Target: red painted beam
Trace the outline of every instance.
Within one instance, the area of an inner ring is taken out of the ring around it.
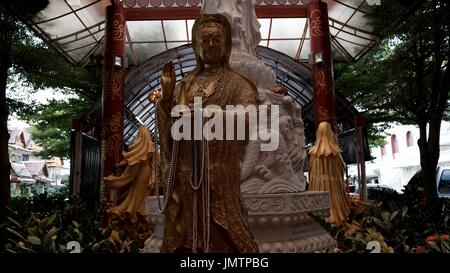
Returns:
[[[196,19],[200,12],[200,7],[180,7],[176,8],[170,7],[158,7],[154,8],[125,8],[125,17],[127,21],[131,21],[158,20],[169,20],[192,19]]]
[[[159,8],[124,8],[125,17],[127,21],[146,20],[165,20],[196,19],[200,12],[200,7],[180,7],[176,8],[170,7],[163,7]],[[256,14],[258,18],[307,18],[308,14],[306,5],[276,5],[272,6],[256,6]]]
[[[308,18],[308,10],[306,5],[284,5],[266,6],[256,6],[256,14],[258,18]]]

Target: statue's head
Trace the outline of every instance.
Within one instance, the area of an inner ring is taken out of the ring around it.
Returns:
[[[218,14],[202,14],[195,22],[192,31],[192,36],[193,48],[196,55],[198,64],[201,70],[205,64],[215,65],[220,63],[224,66],[228,66],[228,62],[231,51],[231,28],[229,23],[225,16]]]

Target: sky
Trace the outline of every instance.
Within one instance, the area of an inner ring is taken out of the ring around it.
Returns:
[[[8,119],[8,128],[28,128],[29,126],[26,122],[19,120],[15,117],[10,115]]]

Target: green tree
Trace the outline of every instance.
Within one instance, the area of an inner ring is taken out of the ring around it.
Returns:
[[[37,138],[42,137],[41,144],[50,146],[43,150],[49,155],[53,152],[61,152],[64,139],[67,143],[71,117],[75,113],[78,117],[84,113],[80,111],[97,99],[101,93],[100,76],[102,72],[95,68],[91,70],[75,66],[69,63],[55,50],[44,44],[41,40],[36,38],[33,34],[22,22],[31,18],[48,5],[48,0],[30,1],[23,0],[7,1],[1,0],[0,5],[0,221],[7,213],[6,207],[9,203],[10,195],[10,185],[9,180],[10,168],[8,152],[8,140],[7,121],[9,113],[8,106],[26,120],[35,121],[35,129]],[[7,99],[6,94],[7,85],[19,82],[24,86],[28,86],[30,90],[37,90],[45,88],[54,88],[69,94],[78,94],[78,100],[74,99],[67,103],[50,102],[48,106],[28,104],[20,100]],[[50,130],[60,131],[60,139],[56,139],[56,133]],[[60,143],[52,144],[52,139]],[[62,111],[63,107],[69,108]],[[69,104],[74,102],[74,106]]]
[[[3,220],[7,212],[7,208],[10,198],[10,185],[9,180],[10,168],[8,152],[8,142],[9,136],[7,128],[8,110],[8,106],[6,100],[6,89],[8,78],[8,72],[13,63],[12,50],[16,34],[20,28],[17,17],[6,11],[6,7],[19,13],[25,18],[30,18],[48,5],[48,0],[34,1],[22,1],[2,1],[0,5],[0,220]]]
[[[51,100],[47,104],[30,107],[22,107],[18,113],[20,118],[27,121],[32,126],[30,131],[33,139],[43,150],[35,154],[42,158],[60,157],[67,158],[70,156],[70,132],[72,117],[79,118],[91,108],[92,101],[81,96],[76,97],[65,100]]]
[[[450,5],[447,1],[433,0],[426,0],[405,19],[401,21],[387,33],[387,38],[357,63],[341,68],[340,75],[336,82],[336,88],[345,95],[364,112],[370,125],[383,125],[393,122],[418,125],[420,132],[418,144],[420,151],[420,162],[423,173],[424,199],[425,204],[429,204],[437,195],[435,182],[437,165],[440,153],[439,142],[441,122],[448,110],[448,104],[450,88],[450,72],[448,68],[448,61],[450,57],[449,43]],[[374,24],[377,28],[387,17],[398,16],[397,12],[403,12],[398,1],[384,1],[377,11]]]

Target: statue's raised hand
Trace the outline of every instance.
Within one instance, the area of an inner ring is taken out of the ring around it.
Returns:
[[[163,73],[162,71],[161,81],[162,95],[161,102],[165,105],[169,105],[171,104],[173,100],[173,96],[176,82],[176,76],[172,61],[168,61],[164,64]]]

